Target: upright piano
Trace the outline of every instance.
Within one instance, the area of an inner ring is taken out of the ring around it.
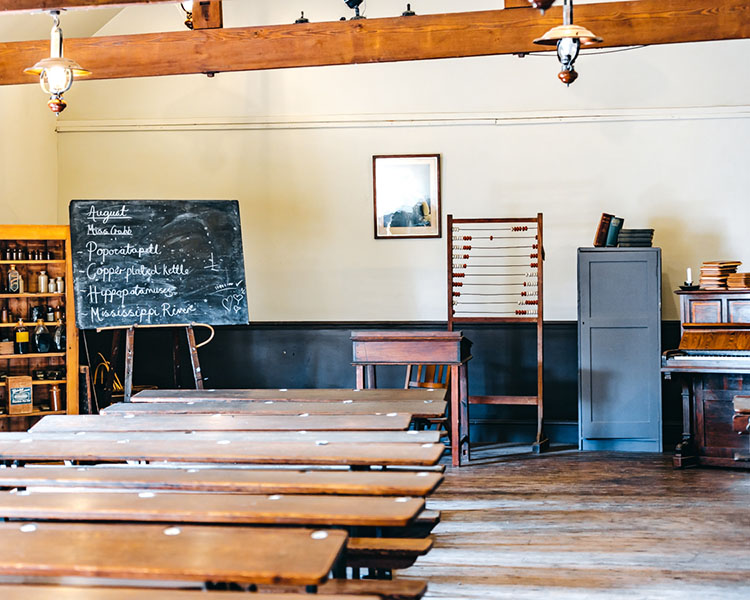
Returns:
[[[733,402],[736,395],[750,394],[750,290],[725,290],[720,292],[712,291],[678,292],[681,302],[681,341],[678,349],[666,351],[662,357],[662,372],[666,378],[679,380],[682,388],[683,414],[683,433],[674,455],[674,467],[698,465],[744,468],[750,468],[750,463],[743,459],[748,455],[748,438],[738,435],[733,426],[734,409]]]

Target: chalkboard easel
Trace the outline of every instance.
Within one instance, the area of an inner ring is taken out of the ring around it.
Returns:
[[[169,327],[173,328],[173,363],[175,386],[180,380],[180,373],[181,365],[179,357],[179,329],[184,328],[187,341],[191,367],[196,389],[204,389],[204,383],[197,351],[199,347],[208,343],[213,337],[213,328],[207,325],[211,331],[210,338],[197,346],[195,338],[194,324],[177,324],[173,325],[153,325],[104,328],[96,330],[111,329],[113,334],[110,358],[111,365],[115,365],[122,345],[122,334],[125,333],[125,363],[123,389],[124,387],[124,402],[130,402],[132,397],[133,383],[134,346],[135,328],[162,328]],[[104,406],[110,405],[112,399],[114,384],[115,369],[111,368],[104,385]]]

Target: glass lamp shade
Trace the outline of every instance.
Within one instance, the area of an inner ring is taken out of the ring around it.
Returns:
[[[26,73],[40,76],[40,84],[45,93],[56,95],[62,94],[71,87],[74,77],[88,76],[91,72],[83,68],[76,62],[71,59],[62,57],[51,57],[40,60],[32,67],[25,69],[24,72]]]
[[[549,30],[541,37],[534,40],[534,44],[556,46],[559,40],[567,38],[578,39],[582,46],[592,45],[603,41],[603,39],[597,36],[589,30],[581,26],[572,24],[570,25],[563,25],[557,26]]]

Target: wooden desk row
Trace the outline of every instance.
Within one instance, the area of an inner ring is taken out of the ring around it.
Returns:
[[[285,585],[345,598],[348,591],[363,599],[369,591],[381,598],[420,597],[425,591],[423,582],[327,580],[330,572],[346,576],[346,565],[355,570],[376,565],[376,574],[402,565],[391,557],[400,556],[405,567],[430,548],[430,540],[347,537],[347,533],[376,536],[395,528],[406,531],[424,514],[424,499],[442,480],[441,473],[418,470],[437,464],[443,449],[436,432],[406,432],[412,414],[395,412],[379,414],[308,412],[301,416],[292,398],[278,402],[295,409],[281,414],[235,412],[243,400],[229,412],[163,413],[144,410],[114,410],[103,416],[44,417],[29,433],[0,434],[0,488],[14,490],[0,493],[0,517],[14,520],[0,525],[0,575],[31,577],[31,582],[67,576],[117,578],[137,582],[165,581],[194,583],[221,582],[255,586]],[[4,597],[45,598],[45,588],[21,586],[28,594],[10,587]],[[139,591],[109,590],[102,600],[137,600]],[[192,598],[190,592],[161,591],[150,597],[180,600]],[[30,464],[67,461],[87,466],[38,466]],[[55,586],[54,598],[80,597]],[[413,468],[405,471],[371,470],[372,466]],[[116,464],[134,461],[158,466],[130,466]],[[358,402],[325,402],[349,407]],[[311,409],[322,403],[304,402]],[[285,596],[269,593],[269,600]],[[284,471],[268,465],[285,465]]]

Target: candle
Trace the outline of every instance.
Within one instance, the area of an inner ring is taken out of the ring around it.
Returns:
[[[687,273],[685,283],[688,285],[692,285],[693,282],[692,277],[692,272],[691,268],[687,267]]]

